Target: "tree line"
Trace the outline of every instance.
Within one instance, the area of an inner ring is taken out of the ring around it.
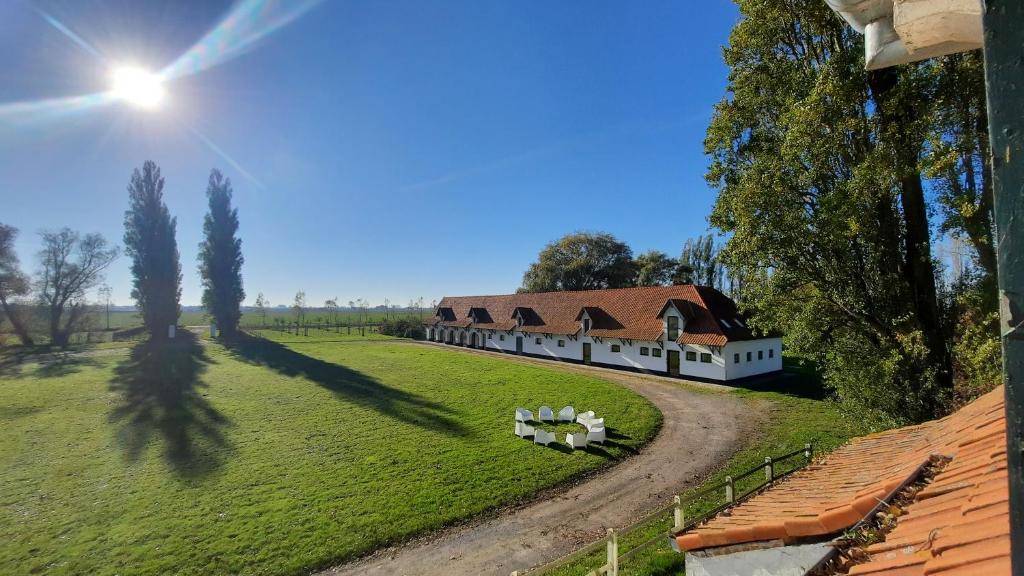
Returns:
[[[101,284],[106,269],[120,255],[120,248],[111,245],[100,233],[81,234],[68,228],[40,233],[43,247],[38,254],[39,270],[33,278],[23,271],[13,245],[19,230],[0,222],[0,307],[22,345],[32,345],[36,342],[30,324],[34,316],[44,317],[51,345],[66,346],[72,333],[82,328],[87,318],[87,291]],[[124,251],[131,260],[132,286],[131,294],[151,339],[164,340],[171,336],[181,314],[180,302],[182,273],[176,238],[176,218],[171,216],[163,199],[164,181],[158,165],[147,160],[140,169],[133,170],[127,189],[129,204],[124,216]],[[237,209],[232,207],[233,190],[229,179],[213,168],[206,192],[209,208],[204,220],[204,240],[199,244],[198,269],[203,288],[202,303],[225,336],[235,334],[241,314],[240,306],[245,297],[241,275],[242,257]]]
[[[665,286],[679,284],[695,284],[711,286],[738,296],[743,278],[723,263],[719,256],[720,248],[711,233],[686,240],[677,259],[654,249],[634,257],[631,247],[610,234],[601,232],[576,232],[565,236],[547,245],[524,274],[519,292],[569,291],[640,286]]]
[[[982,56],[979,50],[876,71],[865,71],[863,39],[819,0],[736,0],[741,15],[722,54],[729,69],[727,93],[715,108],[704,145],[711,162],[706,179],[719,193],[709,222],[727,237],[721,261],[744,276],[744,303],[757,327],[785,332],[789,350],[818,360],[827,382],[842,400],[894,424],[936,417],[998,383],[1000,362],[997,329],[991,171]],[[932,238],[940,232],[963,239],[972,249],[970,270],[954,281],[946,281],[932,249]]]

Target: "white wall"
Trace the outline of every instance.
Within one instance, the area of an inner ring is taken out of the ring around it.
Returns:
[[[629,342],[612,338],[603,338],[600,342],[590,337],[582,337],[575,340],[565,335],[545,336],[531,333],[495,331],[492,335],[485,330],[476,331],[486,344],[487,349],[514,353],[516,349],[516,336],[523,337],[523,353],[537,356],[582,361],[583,355],[582,350],[584,341],[591,344],[591,359],[593,363],[625,367],[661,373],[667,372],[668,350],[678,350],[680,354],[680,376],[724,381],[782,370],[781,338],[770,338],[729,343],[718,353],[714,347],[695,345],[679,345],[674,342],[666,342],[661,357],[654,357],[652,350],[659,346],[654,342],[633,341]],[[458,333],[461,329],[437,329],[437,336],[446,336],[449,331]],[[701,353],[712,354],[712,363],[705,363],[700,361]],[[696,360],[690,361],[686,359],[686,351],[696,352]],[[649,356],[640,356],[640,347],[649,347]],[[470,340],[470,331],[466,331],[463,342],[468,347]],[[612,343],[620,346],[620,352],[611,352]],[[740,364],[735,364],[733,354],[740,354]],[[557,345],[559,340],[565,340],[565,346],[560,349]],[[757,354],[759,350],[763,352],[763,358],[758,361]],[[747,351],[751,352],[751,362],[746,361]],[[774,350],[774,357],[769,358],[769,348]],[[536,338],[541,338],[541,343],[536,345]]]
[[[692,344],[682,345],[673,342],[666,345],[666,349],[675,349],[680,351],[680,375],[717,380],[726,380],[727,376],[723,358],[712,347]],[[700,354],[712,354],[712,363],[705,363],[700,361]],[[691,351],[697,355],[695,360],[687,360],[686,353]]]
[[[755,340],[731,342],[724,347],[723,353],[728,379],[735,379],[782,370],[782,338],[763,338]],[[735,353],[740,355],[740,362],[735,364],[734,357]],[[763,358],[758,361],[758,351],[763,351]],[[746,352],[751,352],[751,361],[747,361]],[[773,357],[769,359],[769,349],[774,350]]]
[[[615,365],[651,371],[664,372],[667,366],[667,356],[663,350],[661,358],[652,355],[640,356],[640,347],[654,348],[658,345],[653,342],[632,341],[631,343],[613,338],[604,338],[599,342],[592,338],[586,336],[583,341],[591,343],[591,360],[595,363]],[[620,346],[620,352],[611,352],[612,344]]]
[[[541,334],[526,333],[522,334],[524,340],[523,353],[547,357],[575,360],[582,360],[582,344],[578,339],[574,340],[566,335],[556,335],[546,336]],[[564,341],[565,346],[560,349],[557,345],[559,340]],[[536,338],[540,338],[541,344],[536,344]],[[511,348],[514,350],[514,336]],[[516,335],[521,334],[517,330]]]

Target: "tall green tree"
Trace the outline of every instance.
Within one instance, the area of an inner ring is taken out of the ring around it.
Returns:
[[[723,56],[729,68],[728,94],[717,106],[704,144],[712,162],[706,177],[720,191],[711,218],[712,225],[731,234],[721,258],[731,273],[743,278],[743,301],[761,328],[785,330],[790,350],[815,356],[823,366],[827,382],[847,401],[894,421],[923,420],[943,411],[951,391],[947,341],[938,304],[920,162],[929,129],[929,104],[933,87],[924,63],[873,73],[863,71],[863,40],[819,0],[736,0],[742,16],[732,32]]]
[[[199,246],[199,271],[203,287],[202,302],[205,309],[214,319],[221,334],[229,338],[236,333],[241,315],[240,307],[245,295],[242,283],[241,270],[244,260],[241,250],[241,241],[237,236],[239,224],[237,209],[232,207],[233,192],[230,181],[214,168],[209,177],[207,192],[209,210],[204,219],[204,239]]]
[[[638,269],[637,286],[665,286],[671,284],[678,265],[677,261],[661,251],[652,250],[636,256],[636,264]]]
[[[163,199],[164,180],[157,165],[151,161],[146,161],[141,170],[134,169],[128,188],[129,196],[129,207],[125,214],[125,250],[132,260],[133,289],[131,294],[141,314],[144,324],[151,337],[157,340],[167,338],[168,326],[176,324],[180,315],[181,269],[176,240],[176,218],[171,217]]]
[[[610,234],[578,232],[566,236],[547,245],[540,253],[537,261],[532,264],[524,275],[520,292],[566,291],[629,287],[636,284],[637,268],[630,247]]]
[[[18,257],[14,249],[14,242],[18,232],[18,228],[0,223],[0,307],[22,344],[28,346],[34,345],[34,341],[27,322],[23,315],[24,307],[16,304],[15,299],[28,295],[30,291],[30,284],[28,275],[21,271]]]
[[[696,284],[705,286],[720,287],[722,272],[718,256],[719,251],[712,234],[706,234],[685,241],[678,263],[678,267],[674,277],[677,284]]]

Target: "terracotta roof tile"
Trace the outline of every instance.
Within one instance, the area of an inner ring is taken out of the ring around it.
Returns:
[[[723,346],[730,341],[756,339],[731,299],[713,288],[689,285],[665,287],[641,287],[616,289],[536,293],[484,296],[444,297],[440,302],[433,318],[424,324],[464,328],[511,330],[515,327],[514,314],[519,309],[526,320],[520,330],[525,332],[572,335],[580,331],[580,313],[585,310],[592,319],[589,336],[650,341],[659,340],[663,333],[661,314],[668,302],[672,302],[686,318],[678,343]],[[474,323],[470,318],[471,310],[485,310],[490,322]]]
[[[925,575],[1010,574],[1006,436],[1002,386],[943,419],[854,439],[818,463],[804,468],[723,515],[677,537],[679,549],[690,550],[755,541],[816,536],[827,537],[852,526],[873,511],[873,503],[884,500],[911,478],[933,453],[950,456],[951,460],[915,497],[884,541],[867,547],[870,561],[852,567],[849,574]]]

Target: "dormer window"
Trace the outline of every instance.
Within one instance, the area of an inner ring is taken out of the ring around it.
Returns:
[[[523,325],[523,319],[521,315],[517,315],[516,320],[517,325],[518,327],[522,327]]]
[[[583,329],[584,333],[586,333],[590,331],[591,325],[591,320],[588,318],[584,318],[583,321]]]
[[[679,335],[679,318],[676,316],[667,316],[667,331],[668,339],[674,341],[678,339]]]

